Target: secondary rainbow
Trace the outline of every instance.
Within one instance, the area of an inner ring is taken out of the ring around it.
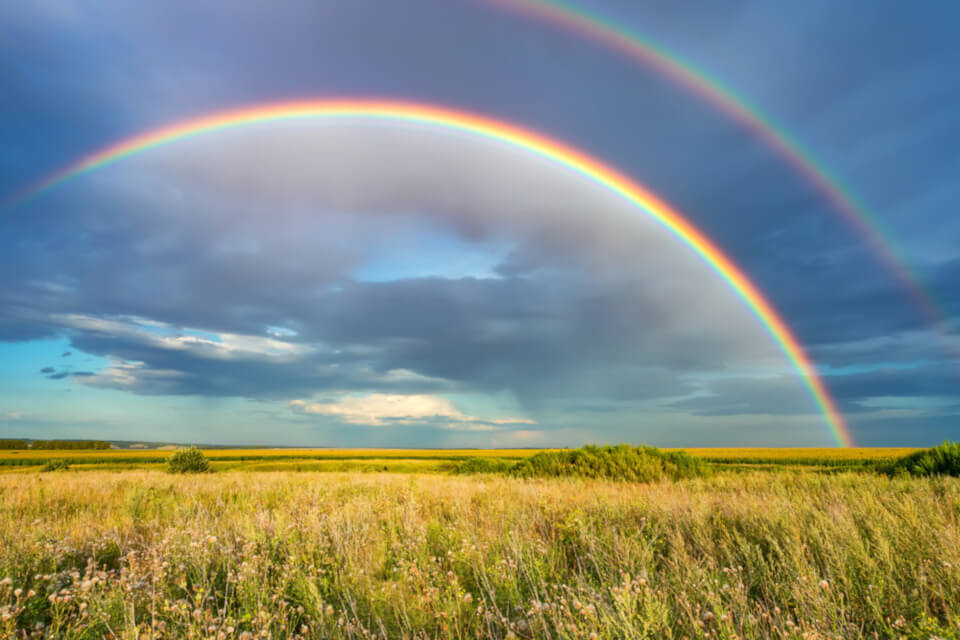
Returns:
[[[701,232],[676,211],[652,193],[616,170],[577,150],[537,133],[479,115],[422,104],[391,101],[319,100],[276,103],[227,111],[184,121],[126,139],[84,157],[24,191],[12,201],[12,205],[21,204],[73,179],[138,153],[194,136],[261,122],[321,118],[337,118],[411,123],[468,134],[500,143],[547,159],[611,191],[648,214],[690,248],[717,273],[748,306],[797,370],[838,445],[851,447],[853,440],[842,416],[811,362],[785,322],[747,276]]]
[[[638,33],[572,4],[555,0],[487,0],[490,4],[530,16],[599,43],[628,57],[661,74],[741,124],[773,149],[831,203],[832,207],[854,227],[874,254],[889,270],[933,325],[943,333],[950,333],[949,316],[896,248],[880,222],[850,190],[828,172],[802,144],[755,106],[700,68]]]

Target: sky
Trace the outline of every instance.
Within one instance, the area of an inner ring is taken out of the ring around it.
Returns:
[[[582,0],[569,5],[653,41],[758,108],[859,201],[938,309],[934,319],[832,201],[756,132],[662,72],[598,40],[543,19],[512,1],[309,2],[151,3],[37,1],[0,7],[0,270],[0,437],[110,439],[228,444],[431,447],[535,447],[627,442],[667,446],[832,446],[837,442],[795,368],[748,306],[696,253],[624,198],[542,156],[483,137],[426,125],[331,118],[257,123],[189,138],[129,156],[10,207],[16,195],[78,159],[131,136],[224,110],[296,100],[350,99],[412,102],[475,114],[540,134],[612,167],[669,203],[739,265],[797,336],[850,428],[854,443],[864,446],[928,446],[960,435],[960,156],[960,43],[953,32],[960,10],[950,2],[907,6],[898,1],[773,3],[760,0],[685,3]]]

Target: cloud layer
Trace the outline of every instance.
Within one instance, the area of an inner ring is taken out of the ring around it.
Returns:
[[[4,428],[67,429],[99,424],[205,424],[220,406],[223,442],[263,421],[284,438],[307,440],[321,429],[338,443],[420,444],[486,435],[490,441],[576,444],[585,440],[662,438],[658,443],[827,442],[825,429],[795,375],[753,316],[698,258],[625,202],[544,160],[484,140],[412,126],[305,121],[260,125],[183,140],[92,173],[0,220],[0,404],[32,421],[6,419]],[[0,191],[7,193],[111,141],[181,119],[246,104],[325,96],[370,96],[425,101],[485,113],[553,135],[634,175],[690,217],[758,283],[810,351],[863,443],[940,440],[956,424],[960,344],[936,333],[843,217],[763,141],[659,74],[598,45],[494,7],[427,0],[416,7],[367,1],[275,8],[258,2],[235,2],[228,21],[210,7],[177,0],[160,5],[91,3],[79,12],[52,1],[1,5],[0,73],[6,117],[0,122]],[[859,9],[804,3],[786,8],[745,0],[721,11],[598,1],[594,9],[674,50],[776,119],[865,205],[953,320],[960,311],[960,223],[955,215],[960,148],[955,7],[944,5],[917,11],[881,1],[865,23]],[[357,399],[380,397],[447,406],[445,417],[369,429],[345,419]],[[537,425],[502,425],[485,434],[436,427],[457,410],[464,416],[525,416]],[[324,412],[289,411],[296,399],[325,408]]]

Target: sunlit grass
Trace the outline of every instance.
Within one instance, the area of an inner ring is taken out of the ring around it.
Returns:
[[[960,480],[893,478],[873,474],[749,473],[645,484],[581,480],[525,480],[501,477],[377,473],[224,473],[185,477],[147,471],[65,472],[0,476],[0,638],[42,625],[48,637],[69,638],[578,638],[953,638],[960,623]]]

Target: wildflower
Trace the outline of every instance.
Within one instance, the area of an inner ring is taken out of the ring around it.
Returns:
[[[469,593],[465,593],[463,597],[463,600],[468,604],[473,602],[473,596]]]
[[[16,588],[13,593],[15,598],[19,598],[23,591],[21,588]]]
[[[824,579],[822,579],[819,583],[820,588],[824,590],[829,590],[830,586],[828,581]]]

